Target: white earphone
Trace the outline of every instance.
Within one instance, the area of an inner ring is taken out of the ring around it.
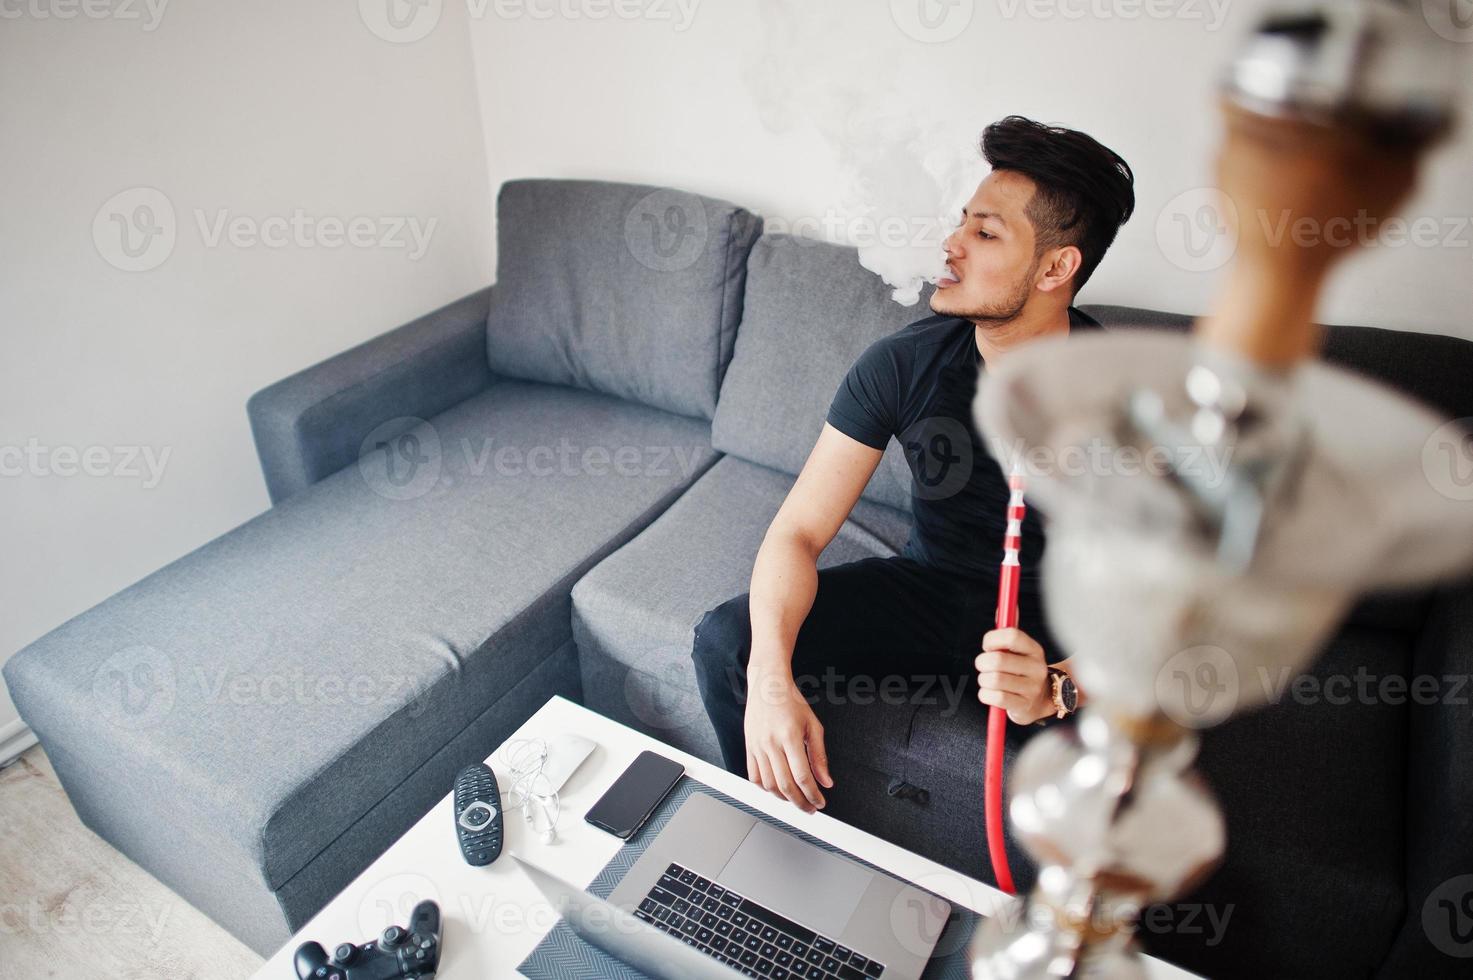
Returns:
[[[510,777],[510,787],[503,795],[503,810],[520,809],[528,826],[538,832],[540,840],[547,845],[555,842],[560,814],[559,793],[551,788],[544,774],[548,756],[547,742],[539,738],[511,740],[498,754],[502,765]],[[534,811],[542,816],[540,820],[534,815]]]

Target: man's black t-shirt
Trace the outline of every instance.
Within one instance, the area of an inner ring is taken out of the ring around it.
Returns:
[[[1004,538],[1009,491],[1006,475],[978,437],[972,419],[972,403],[982,362],[971,321],[932,315],[872,344],[858,359],[839,386],[826,420],[841,432],[872,448],[883,450],[893,436],[900,443],[912,475],[911,493],[914,525],[904,554],[921,564],[976,582],[977,588],[994,597]],[[1040,514],[1030,501],[1022,529],[1020,596],[1020,626],[1042,644],[1051,661],[1060,655],[1043,625],[1039,573],[1045,542]],[[1071,332],[1099,329],[1099,323],[1072,307],[1068,310]]]

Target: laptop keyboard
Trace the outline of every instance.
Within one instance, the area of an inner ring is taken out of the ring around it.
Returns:
[[[885,966],[802,926],[673,862],[634,913],[637,917],[749,976],[779,980],[866,980],[883,976]]]

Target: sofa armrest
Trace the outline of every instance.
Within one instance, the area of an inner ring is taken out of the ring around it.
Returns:
[[[486,388],[491,380],[486,350],[486,323],[492,287],[488,287],[263,389],[248,399],[247,411],[270,498],[275,504],[357,460],[362,441],[382,422],[401,417],[430,418]]]

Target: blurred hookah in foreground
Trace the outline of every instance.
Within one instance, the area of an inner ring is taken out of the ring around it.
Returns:
[[[1015,352],[981,384],[976,421],[1003,468],[1022,462],[1031,496],[1051,518],[1042,576],[1052,623],[1090,700],[1074,732],[1051,731],[1031,741],[1010,776],[1012,826],[1041,869],[1023,916],[990,917],[970,951],[974,978],[1144,976],[1132,934],[1141,907],[1188,892],[1214,868],[1224,850],[1224,821],[1192,765],[1200,729],[1268,700],[1262,672],[1306,669],[1357,596],[1367,591],[1428,582],[1473,566],[1473,508],[1438,494],[1423,473],[1421,447],[1443,420],[1382,385],[1315,360],[1322,340],[1313,315],[1325,276],[1347,251],[1350,219],[1386,219],[1410,192],[1420,156],[1450,125],[1452,77],[1437,70],[1446,52],[1417,13],[1381,0],[1335,1],[1268,17],[1233,61],[1222,87],[1227,136],[1218,161],[1219,186],[1237,210],[1237,257],[1220,300],[1188,337],[1140,332],[1035,344]],[[1104,447],[1116,472],[1069,473],[1049,463]],[[1269,234],[1303,221],[1320,233],[1312,245]]]

